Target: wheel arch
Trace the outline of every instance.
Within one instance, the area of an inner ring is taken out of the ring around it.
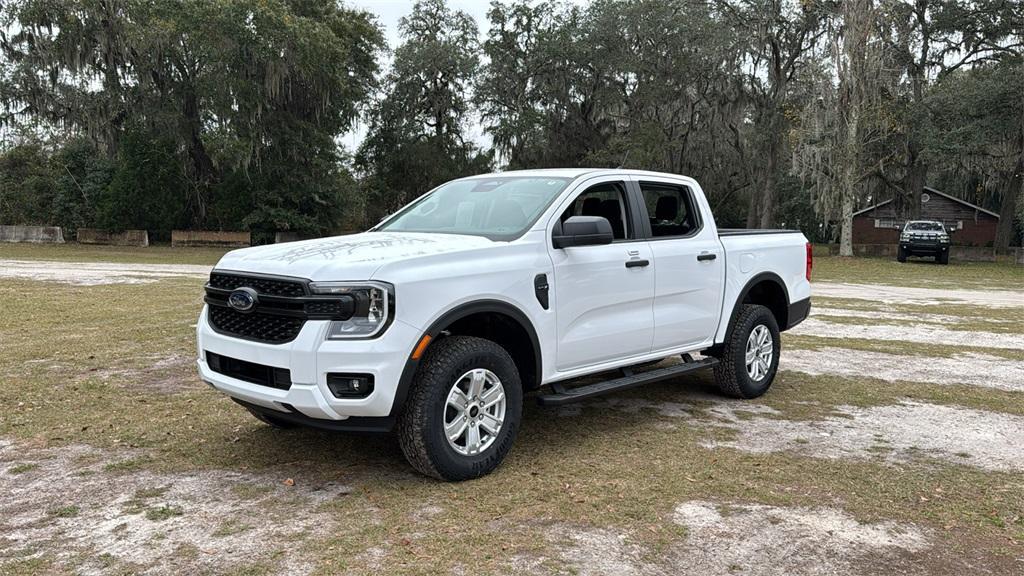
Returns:
[[[422,334],[431,338],[428,348],[447,332],[454,334],[479,336],[496,342],[508,351],[519,370],[524,389],[533,389],[539,387],[542,380],[542,353],[538,336],[528,316],[514,304],[500,300],[484,299],[459,304],[441,315]],[[420,364],[420,360],[409,357],[399,382],[392,408],[391,415],[396,417],[406,400],[411,383]]]
[[[784,281],[776,274],[772,272],[763,272],[754,276],[747,282],[739,293],[733,305],[725,337],[732,333],[740,313],[741,305],[746,304],[757,304],[765,306],[772,312],[781,331],[785,331],[789,326],[789,310],[790,300],[788,290]]]

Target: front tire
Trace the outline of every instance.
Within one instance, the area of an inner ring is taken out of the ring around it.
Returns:
[[[486,475],[498,467],[511,448],[517,433],[522,413],[522,386],[516,366],[507,351],[493,341],[469,336],[451,336],[439,340],[429,347],[412,383],[410,393],[398,422],[398,432],[401,449],[411,465],[423,474],[447,481],[461,481]]]
[[[898,249],[897,257],[897,261],[901,263],[905,263],[907,258],[906,251],[901,245]]]
[[[936,262],[943,265],[948,265],[949,259],[949,254],[948,250],[940,253],[936,258]]]
[[[763,305],[743,305],[732,330],[722,348],[719,357],[720,362],[714,368],[715,381],[719,389],[723,394],[731,397],[749,399],[763,395],[770,388],[777,371],[780,349],[780,335],[776,319],[770,310]]]

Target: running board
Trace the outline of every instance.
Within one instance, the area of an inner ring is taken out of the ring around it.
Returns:
[[[668,379],[699,370],[712,367],[720,362],[717,358],[710,357],[702,359],[684,362],[680,364],[652,370],[640,373],[632,373],[628,368],[623,370],[624,376],[610,380],[572,388],[566,388],[559,383],[550,384],[554,393],[537,396],[538,403],[547,406],[558,406],[580,401],[588,398]]]

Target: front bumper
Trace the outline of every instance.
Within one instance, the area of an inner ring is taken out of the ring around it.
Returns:
[[[276,345],[243,340],[217,333],[207,323],[207,309],[205,305],[197,323],[198,369],[201,379],[211,386],[250,407],[313,420],[335,422],[348,419],[359,419],[359,427],[366,427],[366,419],[379,418],[381,427],[386,429],[394,419],[393,406],[401,388],[407,362],[421,334],[419,330],[396,319],[379,338],[360,340],[326,340],[329,321],[307,321],[293,342]],[[272,367],[288,369],[291,373],[291,386],[284,390],[240,380],[215,371],[206,362],[206,352]],[[373,374],[375,387],[368,397],[357,399],[341,399],[334,397],[327,385],[327,373],[356,373]]]
[[[899,246],[906,254],[917,255],[929,255],[940,254],[949,250],[949,242],[927,241],[917,241],[911,240],[909,241],[900,241]]]

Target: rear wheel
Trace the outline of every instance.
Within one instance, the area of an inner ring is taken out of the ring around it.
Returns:
[[[777,369],[780,350],[780,337],[777,322],[771,311],[763,305],[743,305],[732,331],[721,349],[719,357],[720,362],[715,366],[714,373],[716,383],[720,391],[725,395],[738,398],[755,398],[767,392],[773,382]]]
[[[500,345],[485,339],[466,336],[449,336],[431,345],[413,381],[409,396],[398,423],[399,440],[403,452],[412,466],[423,474],[444,480],[455,481],[480,477],[494,470],[509,452],[518,430],[522,409],[522,387],[517,369],[510,355]]]

